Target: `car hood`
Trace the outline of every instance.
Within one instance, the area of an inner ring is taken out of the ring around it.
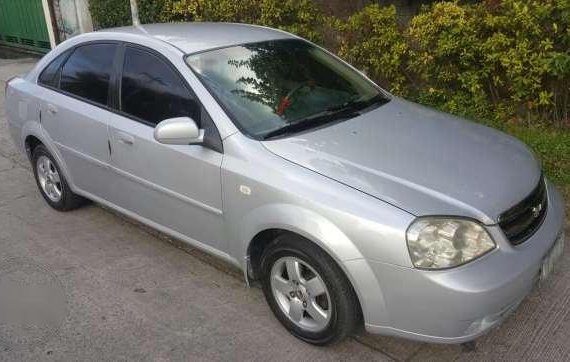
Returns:
[[[520,201],[532,191],[541,177],[540,166],[531,151],[520,141],[499,131],[394,97],[390,102],[376,109],[349,120],[289,137],[261,142],[267,149],[278,156],[384,201],[418,216],[429,215],[454,215],[475,218],[486,224],[495,224],[500,214]]]

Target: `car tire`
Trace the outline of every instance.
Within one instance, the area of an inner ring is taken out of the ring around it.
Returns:
[[[59,211],[70,211],[84,205],[88,200],[72,192],[60,168],[55,159],[43,145],[39,145],[33,150],[32,157],[32,167],[38,188],[42,196],[51,207]]]
[[[354,290],[343,272],[332,258],[318,246],[308,240],[294,234],[283,233],[267,246],[261,257],[262,285],[267,302],[278,320],[296,337],[306,342],[317,345],[325,345],[339,342],[353,333],[361,321],[361,309]]]

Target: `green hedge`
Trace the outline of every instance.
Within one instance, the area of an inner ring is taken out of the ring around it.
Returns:
[[[138,0],[142,23],[180,21],[227,21],[259,24],[284,29],[317,42],[332,50],[393,92],[453,113],[504,122],[531,124],[542,123],[565,127],[570,126],[570,0],[487,0],[476,3],[438,2],[425,8],[407,24],[403,26],[398,23],[395,8],[372,4],[345,19],[327,16],[310,0]],[[90,0],[92,15],[97,26],[102,28],[130,24],[129,0]]]
[[[95,23],[97,29],[131,25],[130,0],[89,0],[91,14]],[[165,0],[137,0],[140,19],[142,23],[152,23],[161,21],[165,4]]]

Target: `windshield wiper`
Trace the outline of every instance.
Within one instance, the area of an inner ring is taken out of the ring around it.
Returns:
[[[329,109],[317,113],[311,116],[302,118],[298,120],[290,122],[279,128],[268,132],[263,137],[264,140],[281,135],[297,132],[315,127],[334,121],[346,118],[350,118],[358,116],[358,113],[352,111],[342,110],[334,110]]]
[[[377,95],[365,100],[350,100],[342,104],[334,106],[310,116],[306,117],[290,122],[279,128],[268,132],[263,137],[264,140],[274,137],[295,132],[301,131],[328,123],[337,120],[354,117],[358,116],[360,111],[373,105],[382,105],[388,102],[390,100],[379,93]]]
[[[346,110],[358,111],[366,108],[372,105],[376,104],[381,105],[386,103],[390,100],[379,93],[374,96],[370,98],[363,100],[353,99],[348,101],[344,103],[327,109],[327,110],[331,111]]]

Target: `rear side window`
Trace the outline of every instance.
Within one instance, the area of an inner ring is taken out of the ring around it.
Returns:
[[[59,71],[63,63],[67,58],[72,50],[67,50],[54,59],[41,73],[38,79],[38,82],[43,85],[54,87],[58,87],[59,79]]]
[[[188,116],[200,124],[200,107],[178,73],[168,64],[156,56],[144,50],[126,47],[121,84],[121,111],[147,122],[155,124],[170,118]]]
[[[110,79],[113,71],[113,64],[117,47],[115,44],[92,44],[78,47],[71,55],[63,67],[61,74],[60,87],[62,90],[86,99],[103,105],[107,105]]]

